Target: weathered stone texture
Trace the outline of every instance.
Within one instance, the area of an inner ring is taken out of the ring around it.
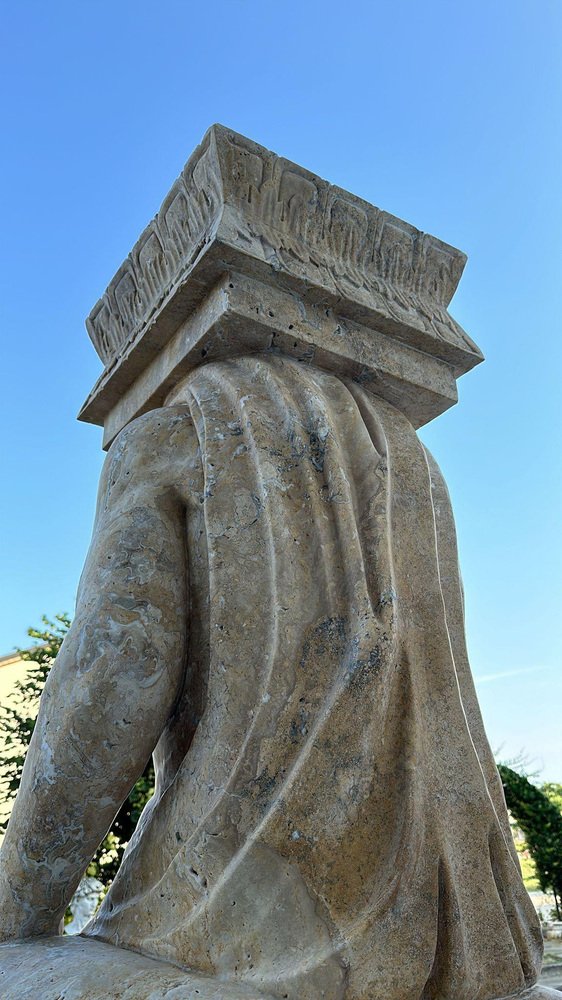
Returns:
[[[455,378],[482,357],[445,310],[462,270],[463,255],[226,130],[212,129],[89,319],[89,331],[107,366],[83,413],[103,423],[109,452],[103,472],[93,540],[80,586],[76,617],[47,686],[12,823],[1,855],[0,970],[7,1000],[48,1000],[170,998],[322,1000],[546,1000],[561,995],[534,988],[541,961],[541,929],[521,880],[498,774],[485,736],[467,658],[453,519],[443,478],[414,429],[455,401]],[[67,901],[100,839],[153,749],[158,782],[109,893],[79,940],[55,938]]]
[[[201,362],[208,318],[200,325],[191,316],[206,299],[214,285],[231,272],[295,295],[295,307],[304,314],[308,306],[319,305],[332,317],[337,339],[336,354],[378,368],[376,357],[364,350],[358,359],[346,321],[356,321],[375,336],[388,335],[404,346],[444,363],[453,379],[483,360],[479,349],[446,311],[462,272],[466,257],[454,248],[356,197],[222,126],[212,126],[171,189],[155,219],[147,227],[86,321],[90,336],[106,368],[80,413],[80,418],[100,424],[143,370],[187,320],[187,351],[200,350],[188,362],[190,368]],[[294,348],[301,347],[301,331],[281,309],[272,325],[271,305],[256,310],[252,326],[282,335],[293,331]],[[449,391],[431,411],[415,413],[415,427],[427,421],[457,400]],[[304,354],[310,363],[314,359],[309,337],[304,338]],[[273,291],[261,289],[262,300]]]

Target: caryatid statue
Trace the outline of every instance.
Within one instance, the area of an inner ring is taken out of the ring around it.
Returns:
[[[540,926],[521,879],[498,774],[484,732],[467,659],[454,528],[446,486],[415,430],[456,402],[456,378],[483,360],[480,351],[446,311],[466,260],[460,252],[221,126],[210,130],[86,322],[105,369],[79,416],[103,426],[107,457],[101,480],[93,539],[80,584],[75,618],[46,685],[16,804],[0,856],[0,994],[4,1000],[172,997],[176,1000],[485,1000],[562,997],[536,984],[542,954]],[[59,937],[65,909],[90,859],[152,753],[157,784],[103,904],[80,937]]]

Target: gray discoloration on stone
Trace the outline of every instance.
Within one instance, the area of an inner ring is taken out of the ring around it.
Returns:
[[[0,859],[0,928],[0,963],[7,1000],[124,998],[341,1000],[489,1000],[510,995],[537,1000],[548,995],[532,989],[541,961],[540,927],[522,884],[498,776],[484,732],[467,659],[453,520],[442,476],[413,429],[450,400],[457,365],[480,357],[444,311],[460,273],[460,255],[231,134],[215,129],[92,315],[91,331],[109,366],[90,403],[104,410],[106,441],[113,440],[102,475],[93,540],[81,581],[76,616],[48,682],[17,801]],[[94,850],[152,751],[158,780],[110,892],[79,940],[37,939],[57,932],[65,907]],[[199,234],[195,251],[202,259],[223,225],[231,228],[230,248],[249,241],[252,248],[211,266],[192,270],[178,243]],[[188,283],[200,296],[186,314]]]

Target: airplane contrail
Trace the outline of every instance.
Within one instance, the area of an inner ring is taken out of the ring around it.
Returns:
[[[484,683],[506,678],[528,674],[537,673],[546,669],[545,667],[528,667],[503,671],[475,677],[474,679],[476,684]]]

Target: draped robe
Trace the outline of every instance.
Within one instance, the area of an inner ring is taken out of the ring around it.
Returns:
[[[170,396],[168,404],[192,415],[192,478],[185,518],[189,642],[183,691],[155,753],[157,784],[113,885],[85,935],[259,988],[287,1000],[489,1000],[517,992],[536,981],[541,951],[539,924],[521,881],[498,774],[485,735],[467,659],[454,527],[444,480],[405,416],[360,384],[273,353],[207,364],[195,369]]]

